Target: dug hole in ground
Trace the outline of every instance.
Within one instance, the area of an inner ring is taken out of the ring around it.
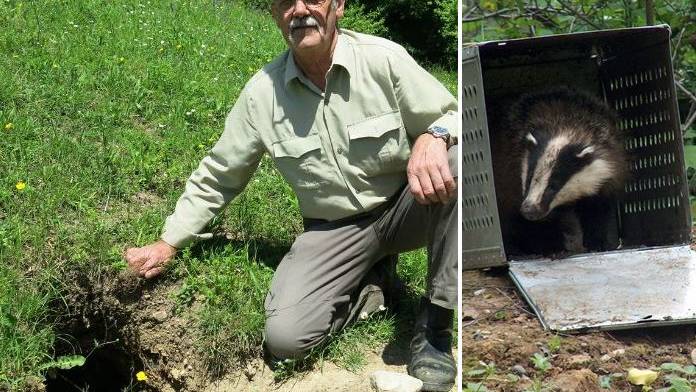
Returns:
[[[30,387],[33,392],[42,391],[55,392],[72,390],[125,391],[328,391],[371,391],[370,376],[374,371],[381,370],[405,374],[409,356],[409,345],[412,315],[396,316],[388,311],[377,317],[395,317],[396,329],[393,341],[369,349],[363,347],[361,365],[352,371],[327,360],[318,360],[312,365],[280,379],[263,361],[260,347],[256,356],[232,368],[214,370],[208,356],[201,352],[199,338],[195,331],[196,315],[202,305],[195,300],[185,309],[177,305],[176,297],[181,291],[182,281],[166,277],[149,281],[139,279],[127,271],[102,270],[89,276],[79,275],[72,277],[73,289],[60,306],[67,310],[56,325],[58,337],[55,349],[58,356],[68,357],[78,353],[87,358],[85,364],[65,370],[53,369],[48,371],[45,383],[35,382]],[[400,306],[409,306],[414,301],[404,300]]]

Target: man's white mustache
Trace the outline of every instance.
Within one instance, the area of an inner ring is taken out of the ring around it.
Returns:
[[[290,23],[289,25],[290,29],[300,28],[303,27],[318,26],[319,24],[317,20],[316,20],[313,16],[309,15],[301,18],[293,18]]]

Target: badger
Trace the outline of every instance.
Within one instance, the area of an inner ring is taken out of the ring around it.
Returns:
[[[624,147],[624,134],[618,127],[617,114],[601,101],[587,93],[563,87],[523,95],[510,105],[499,129],[493,130],[492,145],[494,177],[505,248],[509,254],[555,255],[566,252],[573,253],[607,250],[618,246],[618,233],[615,207],[628,176],[629,158]]]

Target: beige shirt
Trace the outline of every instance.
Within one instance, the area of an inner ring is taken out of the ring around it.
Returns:
[[[281,173],[296,193],[302,215],[306,218],[333,220],[368,211],[386,201],[407,183],[405,171],[412,142],[431,125],[443,126],[453,134],[458,133],[457,101],[437,80],[417,64],[400,45],[387,40],[342,29],[334,51],[332,66],[327,74],[324,93],[301,73],[288,50],[259,71],[246,85],[226,120],[223,134],[189,179],[172,215],[167,218],[161,239],[180,249],[198,238],[207,238],[211,234],[200,234],[215,215],[231,200],[243,190],[265,153],[270,155]]]

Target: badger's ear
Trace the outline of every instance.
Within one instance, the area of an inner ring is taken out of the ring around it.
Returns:
[[[532,134],[531,132],[528,132],[525,137],[525,140],[536,146],[538,145],[538,143],[536,139]]]
[[[575,156],[578,158],[583,158],[594,153],[595,149],[594,146],[589,146],[587,147],[586,147],[580,152]]]

